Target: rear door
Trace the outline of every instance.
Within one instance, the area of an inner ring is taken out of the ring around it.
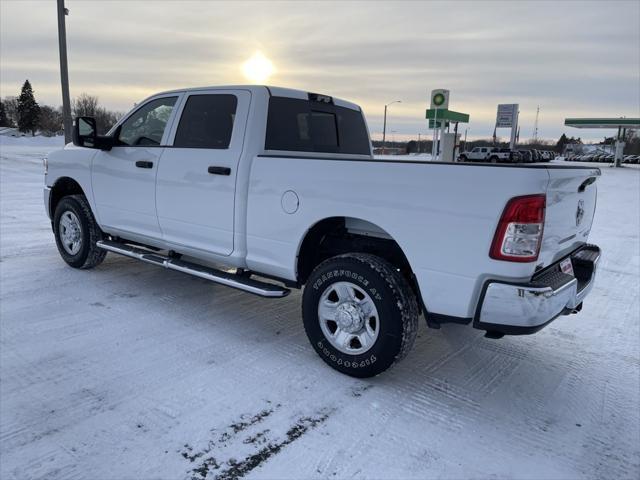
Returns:
[[[601,175],[598,168],[559,168],[549,167],[547,170],[550,176],[546,198],[546,204],[545,221],[542,244],[539,259],[546,266],[564,256],[587,241],[591,228],[596,206],[597,194],[596,180]]]
[[[156,190],[156,203],[159,223],[164,239],[178,246],[183,246],[221,255],[229,255],[233,251],[235,192],[238,165],[242,152],[251,94],[245,90],[210,90],[186,93],[184,97],[171,133],[170,145],[165,149],[157,175]]]

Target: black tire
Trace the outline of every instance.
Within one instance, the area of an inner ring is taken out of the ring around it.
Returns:
[[[492,163],[498,163],[498,159],[499,160],[497,156],[492,156],[489,158],[489,162]]]
[[[71,195],[61,199],[56,208],[53,219],[53,229],[58,250],[61,256],[66,263],[73,268],[88,269],[93,268],[101,263],[105,258],[107,251],[97,247],[95,243],[103,238],[103,233],[96,222],[88,202],[84,195]],[[71,212],[78,220],[80,224],[80,244],[79,249],[76,253],[71,253],[65,249],[61,236],[62,230],[60,223],[61,219],[67,212]]]
[[[467,156],[465,155],[460,155],[459,160],[462,162],[466,162],[467,160]]]
[[[388,262],[374,255],[357,253],[351,253],[330,258],[316,267],[311,274],[304,289],[302,305],[303,320],[306,333],[313,347],[319,355],[328,365],[342,373],[359,378],[371,377],[381,373],[406,356],[414,343],[418,327],[418,307],[415,295],[405,278]],[[349,282],[366,292],[375,305],[378,314],[379,332],[371,347],[360,355],[353,355],[342,352],[333,346],[322,331],[318,313],[320,298],[331,284],[345,281]]]

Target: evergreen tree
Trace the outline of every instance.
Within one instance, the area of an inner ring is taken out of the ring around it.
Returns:
[[[556,151],[560,153],[563,153],[566,144],[570,143],[569,140],[565,134],[563,133],[562,135],[556,144]]]
[[[0,127],[3,127],[10,126],[6,111],[4,102],[0,101]]]
[[[19,131],[24,132],[31,131],[33,137],[35,135],[35,130],[37,126],[40,108],[35,99],[32,87],[27,78],[22,88],[21,93],[18,99],[18,125]]]

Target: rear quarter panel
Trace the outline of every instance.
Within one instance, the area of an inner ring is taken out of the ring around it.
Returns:
[[[481,283],[489,273],[494,278],[529,279],[536,264],[520,264],[491,260],[488,254],[498,220],[508,199],[514,196],[546,192],[549,177],[546,170],[472,165],[373,160],[369,161],[273,157],[259,156],[253,159],[249,185],[247,215],[247,266],[253,270],[294,280],[296,276],[296,262],[298,250],[306,233],[313,225],[327,217],[342,216],[357,218],[373,223],[393,237],[403,250],[417,277],[425,305],[430,312],[462,317],[471,317]],[[282,195],[288,191],[294,191],[299,199],[299,209],[290,215],[282,209]]]

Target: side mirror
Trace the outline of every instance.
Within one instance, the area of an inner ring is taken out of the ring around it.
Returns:
[[[84,117],[76,117],[73,130],[73,145],[90,148],[97,148],[97,135],[96,122],[93,117]]]
[[[114,143],[113,137],[107,136],[101,136],[97,135],[97,131],[95,118],[80,116],[75,119],[72,137],[74,145],[89,148],[105,150],[109,150],[113,147]]]

